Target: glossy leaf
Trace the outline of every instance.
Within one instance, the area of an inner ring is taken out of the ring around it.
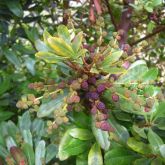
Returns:
[[[68,158],[69,156],[74,155],[78,155],[82,153],[87,150],[89,146],[89,142],[87,141],[80,141],[82,140],[72,138],[69,133],[70,131],[69,129],[64,135],[62,139],[61,140],[59,147],[59,151],[58,155],[60,160],[64,160]]]
[[[82,140],[89,140],[93,138],[93,136],[91,132],[89,130],[85,129],[78,128],[74,128],[70,130],[69,134],[74,138],[76,138]]]
[[[112,149],[106,153],[104,158],[105,160],[105,165],[117,165],[115,164],[120,165],[131,165],[134,160],[138,157],[135,153],[133,153],[128,150],[124,148],[118,148],[120,147]]]
[[[6,145],[9,152],[10,150],[10,148],[14,146],[17,146],[16,142],[14,140],[11,136],[8,136],[6,139]]]
[[[36,52],[35,56],[38,57],[38,58],[43,60],[47,62],[48,63],[56,63],[64,59],[64,58],[58,56],[52,53],[48,52],[41,51],[37,53]]]
[[[75,52],[79,52],[77,51],[79,50],[82,43],[83,36],[83,32],[79,32],[74,38],[72,43],[72,47]]]
[[[76,165],[87,165],[88,163],[88,153],[84,152],[86,153],[83,153],[77,156],[76,159]]]
[[[46,149],[46,163],[50,162],[52,159],[56,157],[58,150],[57,146],[54,144],[49,144]]]
[[[156,133],[151,130],[153,129],[149,129],[148,135],[148,139],[152,149],[154,153],[158,153],[159,151],[160,146],[164,144],[162,140]]]
[[[19,0],[11,0],[13,1],[9,0],[6,0],[5,2],[11,12],[18,17],[23,17],[23,11]]]
[[[107,131],[102,131],[102,130],[95,127],[94,122],[93,120],[92,126],[92,130],[97,142],[100,146],[102,149],[107,150],[109,149],[110,145],[110,140],[109,135]]]
[[[153,69],[149,69],[149,71],[148,71],[143,75],[142,80],[144,81],[155,80],[157,78],[158,74],[158,69],[156,68],[151,68]]]
[[[144,74],[148,69],[145,62],[141,60],[137,61],[130,66],[126,73],[127,74],[122,75],[118,80],[118,82],[123,83],[127,83],[133,81],[141,80],[143,75],[144,75]]]
[[[65,96],[65,92],[64,94],[58,95],[55,99],[50,101],[47,103],[42,104],[39,108],[39,112],[38,110],[37,115],[39,118],[49,116],[54,110],[58,109],[63,105],[63,101],[66,95]]]
[[[24,131],[22,130],[30,130],[31,125],[31,121],[29,112],[28,111],[26,112],[20,117],[19,118],[19,127],[22,132]]]
[[[90,150],[88,156],[88,165],[103,165],[103,160],[100,147],[99,146],[96,142],[95,145],[94,143]]]
[[[119,140],[121,142],[126,143],[126,141],[127,141],[129,137],[129,133],[127,129],[123,126],[117,123],[113,117],[112,116],[109,120],[110,125],[111,125],[114,130],[115,131],[111,133],[113,134],[113,133],[117,135],[117,140]]]
[[[63,39],[63,40],[69,44],[70,42],[70,34],[67,27],[64,25],[59,25],[57,29],[58,35],[59,37]]]
[[[21,61],[20,60],[14,51],[10,50],[6,50],[3,52],[6,58],[17,68],[21,68]]]
[[[48,38],[48,43],[51,48],[53,48],[54,51],[57,55],[65,57],[70,57],[70,58],[75,56],[74,52],[71,46],[64,41],[63,39],[55,37],[52,37]]]
[[[41,165],[44,163],[42,163],[45,159],[45,151],[46,153],[45,148],[45,141],[41,140],[41,142],[40,140],[36,147],[35,152],[35,165]]]
[[[23,136],[24,142],[28,144],[33,147],[32,136],[32,135],[30,131],[31,130],[23,130]]]
[[[24,143],[22,146],[23,151],[26,156],[26,157],[28,161],[28,165],[35,165],[35,158],[33,149],[31,145],[27,143]]]
[[[151,149],[150,149],[149,145],[146,144],[142,142],[137,141],[135,138],[132,137],[128,139],[127,144],[131,149],[139,153],[143,154],[147,154],[151,153]]]

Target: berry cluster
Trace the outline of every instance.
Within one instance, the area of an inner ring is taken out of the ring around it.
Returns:
[[[85,104],[88,109],[90,109],[90,113],[94,116],[95,116],[96,122],[96,127],[101,129],[105,131],[111,131],[112,129],[110,125],[107,120],[108,118],[108,110],[105,105],[101,100],[101,97],[103,93],[110,85],[99,81],[99,76],[92,76],[90,77],[86,75],[83,75],[83,80],[80,81],[80,89],[76,92],[80,95],[74,95],[68,99],[70,100],[68,101],[72,100],[72,103],[77,101],[81,101],[79,100],[80,96],[85,99]],[[74,108],[70,105],[67,107],[69,111],[73,109]]]

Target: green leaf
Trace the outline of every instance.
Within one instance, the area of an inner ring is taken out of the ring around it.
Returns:
[[[8,135],[12,137],[13,138],[15,139],[13,140],[17,140],[17,134],[19,134],[20,133],[18,128],[12,121],[8,121],[6,124]]]
[[[31,121],[29,112],[28,111],[26,112],[20,117],[19,118],[19,123],[18,121],[19,127],[22,133],[23,133],[24,130],[30,130],[31,125]]]
[[[75,56],[75,54],[71,46],[64,41],[63,39],[55,37],[50,37],[49,39],[48,37],[48,42],[49,46],[53,49],[56,54],[60,56],[67,57],[71,58]]]
[[[24,142],[28,144],[33,147],[32,136],[32,135],[30,131],[31,130],[23,130],[23,136]]]
[[[79,127],[84,128],[90,128],[90,123],[91,125],[90,120],[91,118],[88,116],[83,112],[79,112],[73,111],[73,115],[72,119],[75,124]]]
[[[70,38],[70,34],[67,27],[64,25],[59,25],[57,29],[58,35],[59,37],[63,39],[63,40],[69,44],[71,39]]]
[[[138,157],[137,155],[122,147],[123,148],[117,147],[119,148],[112,149],[105,154],[105,165],[131,165],[133,161],[134,160]]]
[[[133,131],[134,131],[141,137],[147,139],[147,136],[145,132],[145,128],[142,128],[137,125],[134,124],[132,127]]]
[[[153,129],[149,129],[148,134],[148,140],[154,153],[159,153],[159,150],[160,146],[164,144],[162,140],[156,133],[151,130]]]
[[[143,154],[147,154],[152,153],[150,148],[149,145],[146,144],[142,142],[137,141],[135,138],[132,137],[128,139],[127,144],[131,149],[139,153]]]
[[[73,50],[76,52],[78,52],[78,50],[79,50],[82,43],[83,37],[83,32],[79,32],[75,37],[73,40],[72,45]]]
[[[165,100],[164,102],[160,102],[156,109],[156,112],[154,114],[154,119],[156,119],[160,117],[165,117]]]
[[[149,69],[149,71],[148,71],[144,74],[142,78],[143,82],[145,81],[156,80],[158,75],[158,68],[151,68],[153,69]]]
[[[59,151],[58,155],[60,160],[64,160],[68,158],[69,156],[74,155],[78,155],[82,153],[88,149],[90,143],[87,141],[80,141],[82,140],[72,138],[69,134],[70,130],[67,130],[63,137],[62,137],[59,147]]]
[[[127,72],[126,71],[126,69],[119,67],[114,67],[106,66],[102,66],[104,67],[100,68],[102,71],[110,74],[119,74]]]
[[[7,0],[5,1],[4,1],[11,12],[17,16],[18,17],[23,17],[23,10],[19,1],[20,0]]]
[[[147,70],[148,72],[148,69],[146,65],[146,62],[142,60],[138,60],[140,61],[137,61],[130,66],[125,75],[124,73],[117,81],[117,82],[124,83],[130,83],[131,81],[135,81],[143,79],[142,78],[142,77]]]
[[[38,38],[35,42],[35,46],[38,51],[44,52],[51,51],[51,50],[44,42],[39,39]]]
[[[42,104],[39,108],[38,113],[37,111],[37,115],[39,118],[48,116],[55,110],[60,108],[63,104],[64,99],[66,95],[66,92],[63,93],[65,94],[58,95],[55,99],[50,101],[47,103]]]
[[[148,33],[152,33],[153,30],[156,26],[155,22],[151,21],[150,21],[147,27],[147,31]]]
[[[25,57],[24,60],[25,58],[25,62],[24,62],[27,69],[34,77],[35,73],[35,60],[29,57]]]
[[[164,144],[160,146],[160,152],[163,158],[165,158],[165,144]]]
[[[23,24],[23,27],[28,38],[31,42],[35,43],[35,41],[39,39],[38,29],[35,27],[30,27],[26,24]]]
[[[76,165],[87,165],[88,163],[88,155],[85,151],[85,153],[81,154],[76,157]]]
[[[102,63],[101,67],[102,65],[102,67],[109,66],[114,63],[118,61],[121,56],[122,56],[123,52],[122,50],[114,50],[114,49],[110,51],[108,55],[107,54],[103,62]]]
[[[92,130],[97,142],[100,146],[102,149],[107,150],[108,150],[110,146],[110,142],[109,135],[107,131],[104,131],[95,127],[94,120],[93,121],[92,126]]]
[[[57,63],[62,60],[65,59],[54,54],[53,53],[40,51],[41,52],[38,52],[34,55],[37,57],[40,59],[41,59],[47,62],[48,63]]]
[[[12,117],[14,114],[13,112],[5,111],[1,111],[0,109],[0,122],[3,121],[4,121]]]
[[[141,159],[137,159],[135,160],[133,165],[150,165],[151,161],[150,159],[146,158],[139,158]]]
[[[82,140],[89,140],[93,138],[93,136],[91,132],[89,130],[85,129],[78,128],[74,128],[70,130],[69,134],[74,138],[76,138]]]
[[[91,148],[88,155],[88,165],[103,165],[103,160],[100,148],[98,144],[96,142]]]
[[[35,158],[33,149],[31,145],[27,143],[24,143],[22,146],[23,151],[26,156],[26,157],[28,161],[28,165],[35,165]]]
[[[46,163],[50,162],[54,157],[55,159],[56,154],[57,156],[58,149],[56,145],[54,144],[49,144],[46,149]]]
[[[45,148],[45,141],[41,140],[41,142],[40,140],[36,147],[35,152],[35,165],[43,165],[43,163],[42,163],[45,159],[45,151],[46,153]]]
[[[11,136],[9,136],[5,139],[6,141],[6,145],[9,152],[10,150],[10,148],[14,146],[17,146],[15,141],[14,140]]]
[[[9,152],[5,149],[7,148],[4,148],[1,144],[0,147],[0,156],[2,156],[5,160],[6,158],[9,154]]]
[[[127,129],[123,126],[117,123],[111,114],[111,118],[109,120],[110,125],[111,125],[114,130],[115,131],[111,134],[116,134],[119,141],[123,143],[127,143],[125,142],[127,141],[129,137],[129,133]]]
[[[155,7],[162,4],[163,2],[163,0],[152,0],[152,5]]]
[[[19,59],[14,51],[5,49],[3,53],[4,53],[5,57],[13,64],[14,64],[14,65],[17,69],[22,67],[21,64],[21,63],[20,59]]]
[[[36,134],[34,135],[41,137],[45,135],[46,133],[46,127],[44,121],[41,119],[36,118],[33,122],[32,125],[32,134]]]
[[[1,95],[11,88],[10,77],[9,75],[3,72],[0,73],[2,76],[0,78],[1,82],[0,80],[0,95]],[[3,118],[3,115],[5,119],[5,115],[1,114]]]

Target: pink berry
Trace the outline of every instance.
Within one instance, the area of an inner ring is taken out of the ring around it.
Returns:
[[[115,102],[118,102],[119,100],[119,96],[117,94],[113,94],[112,96],[112,100]]]

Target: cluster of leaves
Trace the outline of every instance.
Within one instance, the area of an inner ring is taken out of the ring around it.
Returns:
[[[156,63],[161,64],[164,58],[163,50],[164,34],[152,40],[149,40],[149,45],[145,42],[141,42],[138,47],[132,48],[130,56],[130,48],[127,44],[121,49],[118,45],[122,39],[122,30],[117,33],[113,33],[115,30],[109,19],[109,14],[114,14],[115,22],[119,22],[123,9],[125,2],[110,0],[110,7],[105,6],[108,1],[93,0],[89,3],[76,2],[77,6],[72,5],[72,1],[54,1],[17,1],[19,0],[8,1],[2,0],[0,3],[1,24],[0,25],[0,55],[2,72],[0,70],[0,126],[2,134],[0,134],[0,164],[4,163],[9,164],[51,164],[59,162],[63,164],[89,165],[98,164],[112,165],[117,163],[122,165],[131,164],[155,164],[160,165],[165,163],[165,151],[164,130],[165,114],[164,109],[165,105],[164,96],[161,90],[162,87],[156,87],[157,77],[161,75],[157,68],[148,68],[147,65],[152,66]],[[138,39],[143,35],[155,33],[163,28],[164,19],[163,21],[162,1],[156,0],[147,1],[141,0],[129,5],[133,7],[132,28],[129,32],[128,43],[132,46],[139,42]],[[18,112],[20,115],[22,110],[29,109],[18,120],[18,126],[12,122],[16,123],[17,117],[10,118],[17,113],[16,106],[20,109]],[[61,19],[65,25],[67,22],[68,26],[61,25],[56,28],[55,24],[61,24]],[[43,42],[39,37],[43,31]],[[139,58],[144,58],[147,57],[147,63]],[[17,99],[23,94],[21,100],[16,103]],[[9,119],[13,121],[1,122]],[[63,13],[63,18],[61,15],[61,10]],[[36,58],[33,56],[36,52]]]
[[[42,118],[48,122],[48,132],[52,137],[59,128],[65,128],[66,131],[59,143],[58,150],[58,159],[65,160],[72,156],[76,156],[76,164],[104,164],[116,164],[117,161],[121,164],[139,164],[143,163],[148,164],[160,164],[164,162],[164,147],[165,145],[163,140],[164,134],[162,133],[164,120],[164,105],[165,107],[164,97],[159,87],[155,87],[153,83],[157,79],[158,71],[156,68],[148,69],[145,61],[139,60],[129,64],[136,57],[136,53],[131,56],[126,56],[125,52],[119,49],[117,45],[117,40],[112,38],[110,45],[98,47],[92,57],[90,52],[83,48],[82,44],[83,38],[83,32],[76,33],[74,29],[68,30],[66,26],[62,25],[58,27],[56,36],[51,36],[48,32],[44,32],[44,41],[37,41],[36,45],[39,52],[35,54],[39,58],[49,63],[55,63],[62,70],[69,69],[65,72],[63,79],[53,84],[52,92],[47,90],[47,88],[43,90],[44,94],[40,97],[35,99],[41,99],[41,104],[37,111],[37,117]],[[70,120],[66,122],[60,122],[59,111],[63,112],[63,116],[67,116]],[[100,96],[96,95],[100,92],[98,90],[103,89]],[[29,86],[35,88],[35,83]],[[103,88],[97,88],[101,84]],[[91,82],[92,77],[96,78]],[[100,106],[100,101],[104,104]],[[118,36],[115,32],[115,37]],[[45,91],[47,95],[45,98]],[[55,96],[51,97],[53,93]],[[101,125],[98,124],[100,121]]]

